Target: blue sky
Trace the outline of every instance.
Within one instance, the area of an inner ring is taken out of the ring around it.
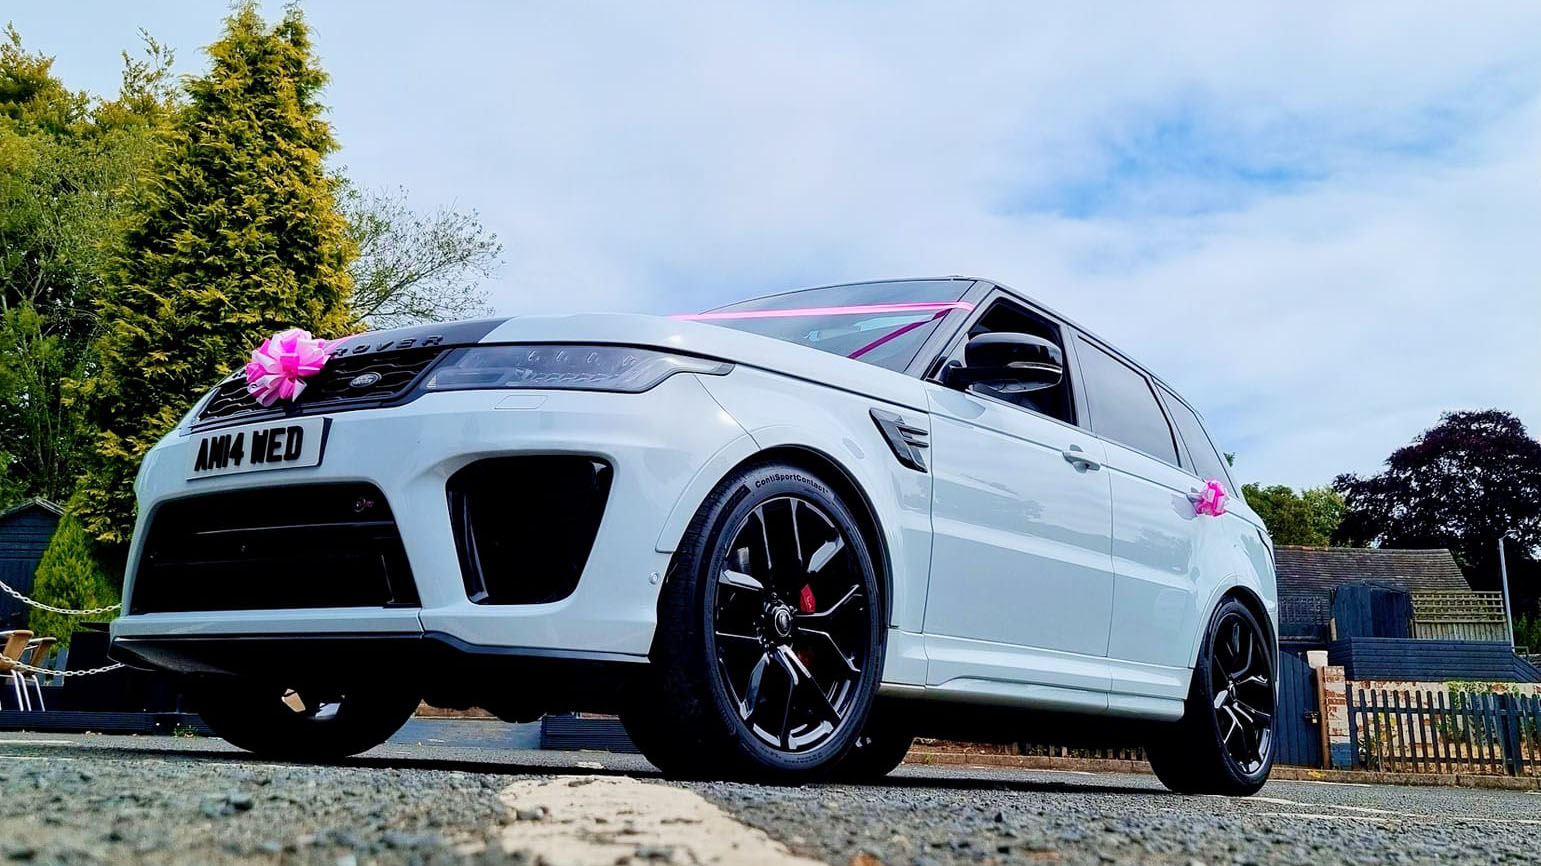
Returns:
[[[663,313],[697,309],[776,288],[875,277],[962,272],[994,277],[1040,298],[1140,357],[1199,406],[1245,480],[1322,484],[1341,471],[1367,472],[1448,409],[1500,406],[1541,427],[1541,6],[1522,4],[1132,4],[1084,10],[1020,3],[673,4],[351,3],[305,2],[331,83],[326,95],[348,173],[366,185],[407,187],[418,205],[475,208],[505,242],[507,263],[490,289],[500,313],[609,309]],[[225,9],[215,2],[5,4],[0,10],[73,86],[103,92],[116,86],[119,50],[136,48],[139,27],[177,49],[180,71],[199,72]]]

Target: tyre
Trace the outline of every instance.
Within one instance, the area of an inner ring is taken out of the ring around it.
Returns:
[[[826,775],[846,754],[863,728],[878,684],[886,634],[878,575],[853,513],[829,485],[803,468],[775,462],[746,467],[722,481],[702,505],[681,543],[659,597],[659,620],[646,679],[622,718],[644,755],[668,774],[678,776],[728,776],[791,783]]]
[[[1156,776],[1170,789],[1178,793],[1246,796],[1255,793],[1266,782],[1274,757],[1274,731],[1276,664],[1271,637],[1245,605],[1228,598],[1214,611],[1197,659],[1182,720],[1167,727],[1147,744],[1147,754]]]
[[[836,770],[835,775],[844,780],[856,782],[871,782],[885,777],[902,763],[913,742],[912,729],[876,710],[869,718],[868,723]]]
[[[380,745],[401,728],[417,708],[420,699],[414,694],[380,688],[359,688],[337,694],[300,691],[242,681],[203,684],[193,693],[202,718],[215,734],[238,747],[268,758],[323,761],[350,757]]]

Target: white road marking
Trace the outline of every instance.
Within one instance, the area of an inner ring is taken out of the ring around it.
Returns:
[[[1355,815],[1308,813],[1301,812],[1260,812],[1255,814],[1262,817],[1291,818],[1306,819],[1320,821],[1353,821],[1383,824],[1389,822],[1390,818]]]
[[[758,830],[739,823],[694,792],[664,784],[648,783],[627,777],[561,776],[515,783],[502,791],[499,797],[515,815],[540,816],[516,821],[505,828],[499,843],[505,852],[526,851],[532,861],[563,866],[607,866],[633,858],[665,857],[672,862],[753,866],[818,866],[818,862],[797,856]]]
[[[1055,774],[1085,776],[1093,776],[1102,774],[1088,771],[1080,771],[1056,769],[1032,769],[1024,768],[1024,772],[1050,774]]]
[[[1275,811],[1246,813],[1254,816],[1296,818],[1325,821],[1369,821],[1373,822],[1402,821],[1429,823],[1478,823],[1528,825],[1541,825],[1541,819],[1503,818],[1470,815],[1436,814],[1397,811],[1368,807],[1329,803],[1312,803],[1254,795],[1238,802],[1253,802],[1318,810],[1323,809],[1332,809],[1365,814],[1342,814],[1311,811]]]
[[[62,740],[30,739],[0,739],[0,745],[37,745],[66,746],[74,744],[70,741]]]
[[[1259,802],[1287,806],[1294,806],[1308,808],[1326,808],[1337,809],[1381,815],[1407,817],[1416,817],[1408,813],[1398,812],[1381,809],[1328,803],[1312,803],[1296,801],[1281,798],[1263,797],[1254,795],[1243,802]]]

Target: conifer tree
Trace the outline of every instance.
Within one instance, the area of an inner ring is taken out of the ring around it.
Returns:
[[[137,203],[136,217],[99,308],[104,331],[97,344],[99,369],[79,391],[96,430],[95,451],[75,504],[89,533],[105,543],[124,543],[133,529],[132,479],[144,454],[219,377],[242,365],[262,336],[294,325],[321,336],[338,337],[350,331],[348,263],[354,251],[335,201],[336,180],[323,163],[336,146],[318,98],[326,79],[313,54],[307,27],[299,10],[291,6],[277,24],[268,26],[249,1],[227,18],[222,38],[209,47],[211,71],[187,84],[187,104],[178,114],[152,180]]]
[[[37,569],[31,596],[55,606],[79,610],[98,608],[118,603],[118,595],[114,582],[101,568],[94,543],[74,514],[65,513]],[[30,629],[39,635],[57,637],[62,645],[68,645],[70,637],[83,621],[104,621],[112,619],[115,614],[109,613],[85,617],[65,615],[34,608],[30,615]]]

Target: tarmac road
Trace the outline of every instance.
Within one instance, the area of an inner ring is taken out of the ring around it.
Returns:
[[[0,864],[388,864],[694,862],[790,864],[1127,863],[1541,863],[1541,795],[1509,791],[1277,782],[1245,800],[1171,795],[1148,776],[906,766],[880,785],[826,785],[780,788],[734,783],[667,784],[637,756],[514,750],[496,723],[458,722],[408,728],[407,735],[342,766],[295,765],[260,761],[212,739],[0,734]]]

